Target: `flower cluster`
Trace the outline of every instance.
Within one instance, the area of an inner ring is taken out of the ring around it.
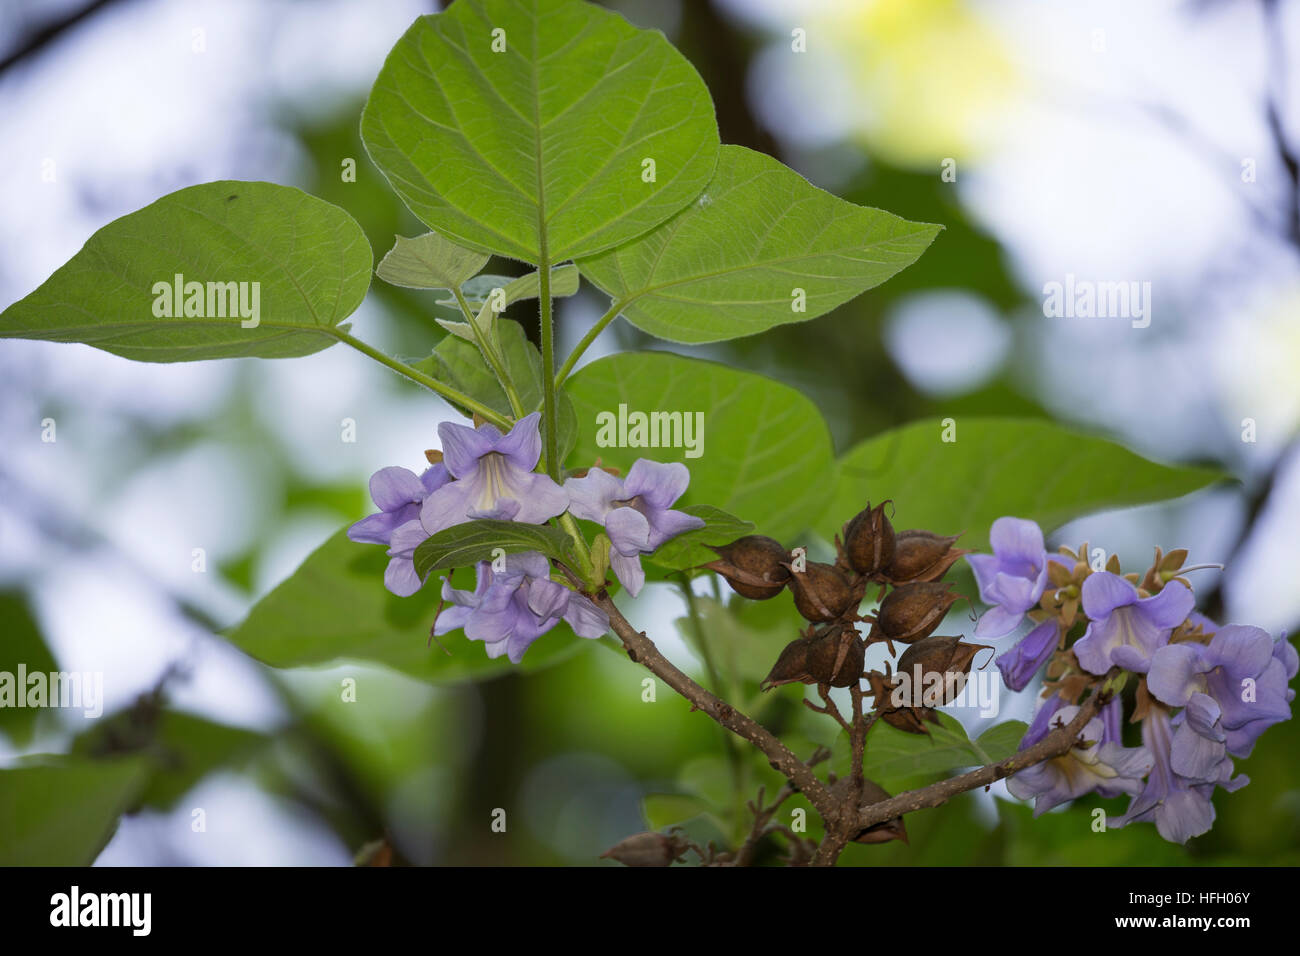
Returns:
[[[993,554],[968,556],[983,600],[993,606],[979,620],[975,633],[987,637],[1005,636],[1029,618],[1030,631],[996,660],[1006,685],[1016,691],[1024,688],[1047,666],[1046,698],[1020,747],[1025,749],[1044,737],[1051,727],[1070,723],[1085,692],[1116,694],[1136,677],[1130,721],[1141,723],[1141,747],[1124,748],[1121,737],[1122,696],[1114,696],[1085,728],[1079,743],[1065,755],[1021,771],[1007,781],[1009,790],[1020,799],[1034,799],[1036,814],[1093,791],[1103,796],[1133,795],[1131,806],[1112,826],[1150,820],[1165,839],[1180,843],[1209,830],[1215,817],[1211,798],[1216,786],[1232,792],[1249,781],[1234,772],[1233,758],[1246,758],[1265,729],[1290,717],[1295,692],[1288,687],[1300,663],[1295,647],[1255,626],[1216,624],[1194,610],[1195,598],[1184,568],[1186,551],[1160,552],[1145,574],[1124,574],[1113,556],[1104,568],[1090,567],[1088,546],[1048,555],[1041,530],[1033,522],[1005,516],[994,523],[990,537]]]
[[[446,422],[438,428],[442,451],[430,453],[432,465],[421,475],[400,467],[383,468],[370,478],[370,493],[380,511],[352,525],[348,533],[352,541],[386,545],[390,559],[385,574],[385,587],[399,596],[413,596],[424,585],[414,565],[414,553],[421,543],[438,532],[475,519],[496,519],[539,525],[565,513],[601,524],[610,540],[610,566],[623,586],[635,597],[645,582],[639,556],[652,553],[671,537],[704,526],[703,520],[671,508],[690,483],[686,466],[637,460],[624,481],[596,467],[561,484],[535,470],[542,454],[538,412],[521,418],[505,435],[489,422],[472,427]],[[499,565],[481,561],[474,592],[457,590],[444,581],[442,597],[454,606],[440,614],[433,631],[437,636],[462,627],[471,640],[484,640],[490,658],[504,654],[517,663],[532,642],[564,619],[580,637],[598,638],[609,629],[608,617],[591,600],[552,578],[550,562],[539,552],[507,554]]]

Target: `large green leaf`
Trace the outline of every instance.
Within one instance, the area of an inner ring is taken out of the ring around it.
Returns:
[[[918,259],[942,227],[908,221],[878,209],[858,206],[817,188],[773,158],[738,146],[723,146],[714,178],[699,199],[671,220],[633,242],[578,262],[582,273],[622,305],[622,314],[636,326],[657,337],[679,342],[702,343],[755,334],[776,325],[804,321],[823,314],[885,280]]]
[[[0,866],[86,866],[93,862],[111,837],[119,817],[134,804],[150,776],[147,762],[137,757],[96,762],[43,756],[40,761],[0,770]]]
[[[184,188],[108,224],[93,235],[82,249],[36,290],[0,314],[0,336],[84,343],[139,361],[168,362],[249,356],[275,358],[308,355],[336,343],[339,324],[359,306],[369,286],[372,254],[364,232],[346,211],[296,189],[269,183],[224,181]],[[241,318],[239,297],[228,298],[242,289],[250,319]],[[184,294],[184,283],[202,283],[202,295]],[[181,302],[175,302],[176,276],[183,276]],[[192,304],[201,314],[184,314]]]
[[[900,781],[923,775],[942,773],[961,767],[981,765],[983,761],[972,748],[964,728],[956,719],[945,713],[938,712],[938,724],[926,724],[928,734],[916,734],[899,730],[883,722],[872,729],[864,757],[864,771],[866,776],[888,787],[887,781]]]
[[[429,226],[470,247],[534,262],[557,262],[609,248],[649,230],[693,200],[707,183],[716,163],[718,135],[709,93],[693,67],[659,33],[635,29],[618,15],[575,0],[457,0],[446,12],[419,18],[395,45],[377,79],[362,117],[362,135],[368,152],[407,205]],[[646,159],[654,161],[654,182],[642,179]]]
[[[834,476],[830,436],[817,407],[799,392],[763,376],[667,352],[635,352],[604,357],[580,369],[566,383],[578,418],[578,444],[568,460],[576,466],[588,466],[598,460],[626,471],[637,458],[684,462],[691,471],[691,484],[680,504],[711,504],[756,525],[759,532],[783,539],[808,529],[824,509],[826,491]],[[619,415],[622,404],[628,413],[680,412],[694,423],[703,414],[702,443],[694,450],[684,447],[621,447],[599,444],[602,433],[601,421]]]
[[[438,600],[437,579],[414,596],[400,599],[383,588],[383,575],[388,559],[382,546],[352,543],[341,530],[324,543],[289,577],[258,602],[243,621],[226,636],[253,658],[275,667],[311,666],[355,660],[382,664],[431,683],[445,683],[490,677],[515,668],[506,658],[488,659],[483,647],[463,638],[460,631],[439,639],[451,652],[450,656],[429,640]],[[532,671],[563,659],[585,645],[562,623],[531,647],[519,668]]]
[[[1220,473],[1203,468],[1165,466],[1146,460],[1116,443],[1041,420],[961,418],[955,421],[955,441],[944,442],[944,424],[938,420],[917,422],[866,440],[841,457],[839,476],[819,528],[829,537],[869,501],[894,499],[896,528],[925,528],[945,535],[964,531],[963,547],[986,547],[990,523],[1005,514],[1035,520],[1047,531],[1086,513],[1179,497],[1223,478]]]

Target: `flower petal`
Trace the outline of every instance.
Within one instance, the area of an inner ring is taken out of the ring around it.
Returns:
[[[370,494],[376,505],[385,512],[391,512],[397,510],[406,504],[422,500],[426,493],[425,486],[413,472],[403,467],[392,466],[381,469],[373,474],[369,482]]]
[[[506,457],[514,466],[525,471],[532,471],[537,465],[543,447],[539,429],[540,412],[533,412],[517,421],[508,433],[495,443],[495,450]]]
[[[605,520],[605,529],[610,539],[613,551],[624,556],[633,556],[649,550],[650,523],[642,513],[630,507],[619,507],[609,512]]]
[[[576,518],[603,523],[615,500],[625,500],[630,496],[625,493],[623,482],[613,475],[599,468],[592,467],[582,478],[568,478],[563,487],[569,498],[569,510]]]
[[[1045,556],[1045,547],[1043,533],[1037,524],[1030,520],[1007,516],[999,518],[994,522],[990,530],[990,543],[995,553],[1000,559],[1027,562],[1037,566],[1043,563]]]
[[[1110,572],[1100,571],[1088,575],[1083,582],[1080,593],[1082,607],[1086,615],[1094,621],[1108,617],[1115,609],[1136,603],[1139,599],[1136,588],[1125,579]]]
[[[667,509],[686,491],[690,480],[689,471],[685,465],[679,462],[662,463],[643,458],[637,460],[630,468],[624,485],[629,497],[640,496],[654,508]]]
[[[497,442],[500,438],[500,432],[492,425],[484,425],[477,428],[444,421],[437,427],[442,446],[443,463],[453,478],[463,478],[474,472],[481,457],[494,450]]]

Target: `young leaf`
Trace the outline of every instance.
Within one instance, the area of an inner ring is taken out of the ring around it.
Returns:
[[[626,471],[637,458],[683,462],[691,472],[691,484],[678,506],[707,502],[743,518],[759,521],[758,531],[783,540],[810,528],[824,508],[826,493],[834,475],[829,432],[816,406],[799,392],[763,376],[667,352],[628,352],[601,358],[580,369],[565,383],[579,420],[578,443],[568,460],[575,466],[590,466],[598,460]],[[638,431],[638,416],[647,420]]]
[[[540,272],[534,271],[519,277],[498,276],[490,275],[477,276],[465,282],[460,289],[470,305],[480,305],[488,299],[494,289],[500,288],[503,294],[501,304],[503,309],[516,302],[525,299],[537,298],[540,293]],[[576,294],[579,288],[579,273],[575,265],[569,264],[551,268],[551,294],[555,297],[566,297]],[[438,299],[438,304],[456,306],[457,302],[454,297]]]
[[[394,246],[381,260],[376,270],[378,277],[391,284],[408,288],[427,289],[456,289],[480,272],[490,257],[459,246],[434,232],[430,232],[414,238],[396,237]]]
[[[878,209],[858,206],[817,188],[772,157],[730,144],[721,148],[716,174],[697,201],[651,232],[625,245],[579,261],[581,272],[623,306],[622,313],[634,325],[655,336],[677,342],[701,343],[752,335],[777,325],[804,321],[823,314],[884,281],[919,258],[942,227],[908,221]]]
[[[276,358],[308,355],[336,343],[339,323],[357,308],[369,287],[372,258],[369,243],[357,222],[345,211],[294,188],[261,182],[221,181],[181,189],[98,230],[82,249],[36,290],[0,314],[0,336],[85,343],[137,361],[170,362],[249,356]]]
[[[417,573],[423,578],[438,570],[471,567],[481,561],[490,561],[501,552],[508,554],[535,550],[549,557],[574,563],[570,538],[563,531],[548,525],[533,525],[493,519],[479,519],[444,529],[421,543],[415,550],[414,561]]]
[[[1202,468],[1171,467],[1151,462],[1115,443],[1039,419],[960,418],[948,428],[939,420],[916,422],[866,440],[841,457],[838,477],[818,529],[829,538],[869,500],[894,499],[898,527],[923,528],[942,534],[964,533],[960,545],[970,548],[987,548],[989,527],[997,517],[1008,515],[1035,520],[1047,531],[1088,513],[1178,497],[1222,479],[1221,473]]]
[[[472,335],[466,326],[467,339],[463,336],[449,337],[440,342],[430,357],[415,364],[416,368],[454,387],[465,394],[506,415],[512,415],[508,398],[472,341]],[[505,365],[527,410],[540,409],[543,399],[542,361],[538,350],[527,338],[522,326],[513,320],[497,319],[494,324]],[[576,419],[572,404],[564,391],[557,394],[558,444],[562,458],[572,447],[576,437]]]
[[[457,0],[445,12],[419,18],[394,47],[377,79],[363,113],[362,136],[368,152],[407,205],[429,226],[467,246],[532,262],[557,262],[609,248],[649,230],[693,200],[708,181],[717,159],[718,135],[710,95],[696,71],[658,32],[638,30],[618,15],[576,0]]]
[[[489,678],[508,670],[536,670],[565,659],[590,643],[577,639],[563,622],[532,647],[521,665],[511,665],[507,658],[488,659],[482,647],[467,641],[457,632],[440,639],[452,655],[430,644],[430,631],[438,601],[436,581],[408,599],[397,597],[383,588],[384,569],[389,559],[381,546],[352,543],[341,530],[310,555],[301,566],[255,605],[245,620],[226,635],[230,641],[254,658],[273,667],[313,666],[349,660],[375,662],[436,685]],[[464,586],[472,588],[472,576],[467,576]]]
[[[695,567],[715,559],[717,555],[706,548],[707,544],[725,544],[755,531],[755,525],[751,522],[743,520],[711,505],[691,505],[678,509],[706,521],[704,527],[683,534],[669,540],[651,555],[647,556],[648,561],[673,570],[682,570]]]
[[[1007,759],[1016,753],[1020,743],[1028,729],[1028,725],[1022,721],[1012,720],[996,725],[983,733],[975,740],[979,748],[990,761],[997,762]]]

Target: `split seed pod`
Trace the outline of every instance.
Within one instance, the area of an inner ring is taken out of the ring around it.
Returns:
[[[817,630],[811,635],[797,639],[784,648],[770,672],[760,685],[763,690],[790,683],[823,684],[842,688],[852,686],[860,679],[864,668],[865,646],[855,629],[846,625],[834,624]]]
[[[884,506],[889,502],[883,502],[873,509],[870,505],[851,519],[843,528],[843,539],[840,547],[841,555],[854,570],[861,574],[872,575],[888,565],[895,554],[895,533],[888,518],[884,513]]]
[[[804,571],[791,573],[789,586],[793,594],[796,608],[805,619],[814,622],[828,622],[838,619],[851,609],[855,602],[854,591],[841,573],[832,565],[810,562]]]
[[[721,547],[707,546],[719,555],[719,559],[701,566],[716,572],[726,579],[731,589],[744,597],[754,600],[763,600],[774,597],[782,591],[792,575],[785,563],[790,555],[779,542],[767,536],[749,535]]]
[[[890,592],[882,602],[871,633],[877,639],[909,644],[929,636],[937,628],[952,605],[959,599],[960,595],[950,591],[948,582],[919,582],[901,586]]]
[[[926,530],[909,530],[898,533],[892,559],[883,570],[884,576],[894,584],[938,581],[961,557],[972,552],[968,550],[952,548],[959,536],[942,536]]]
[[[962,643],[959,637],[932,635],[910,645],[897,659],[897,669],[900,674],[907,674],[923,703],[932,706],[951,703],[964,688],[974,658],[979,651],[992,648],[987,645]]]
[[[630,867],[668,867],[683,854],[687,848],[685,842],[678,837],[656,832],[642,832],[626,838],[601,854],[601,858],[610,858]]]

